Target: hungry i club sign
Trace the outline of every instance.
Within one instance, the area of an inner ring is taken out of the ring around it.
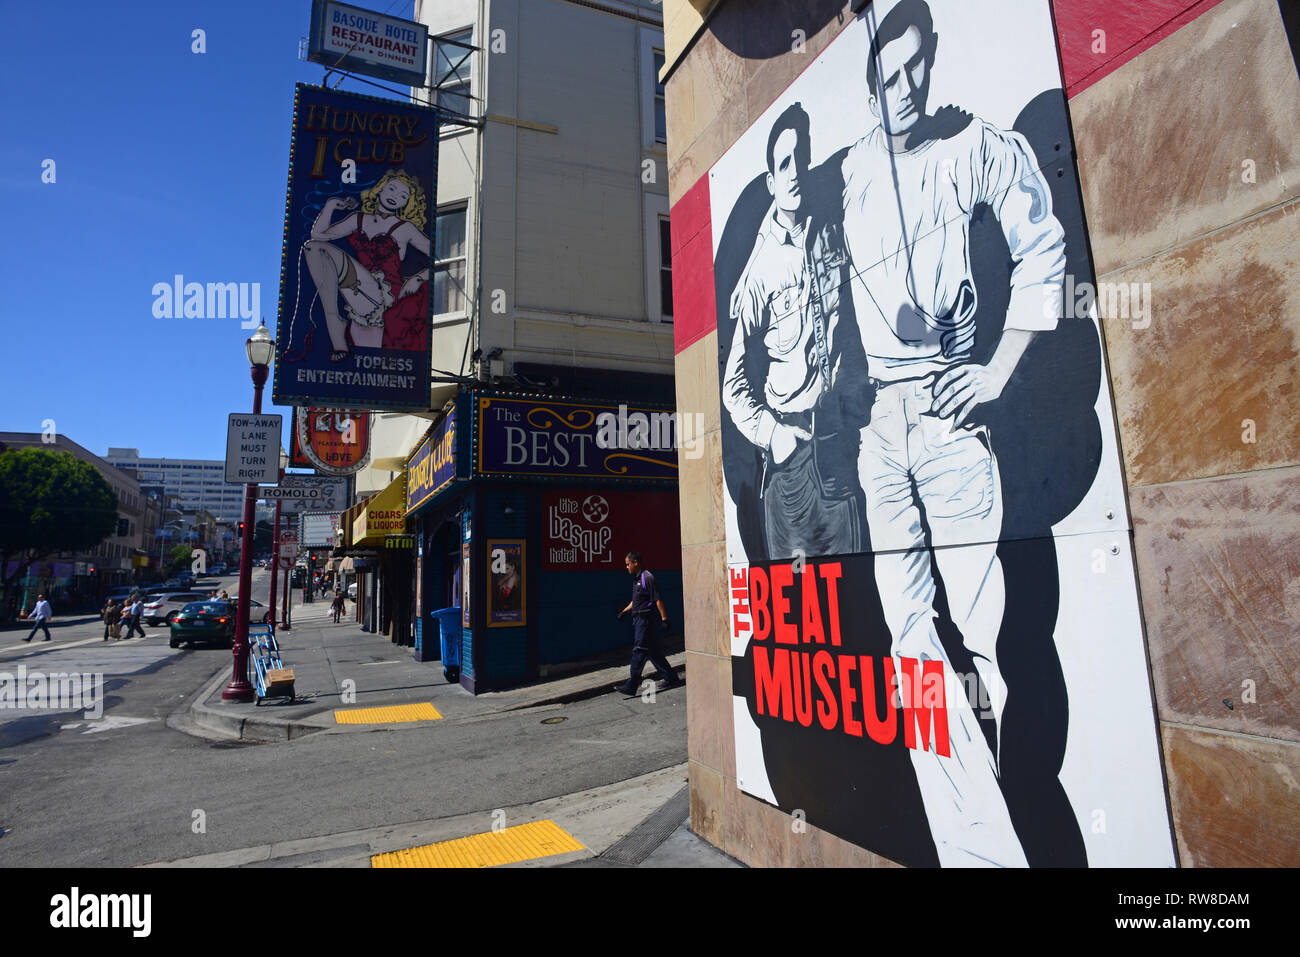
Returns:
[[[277,405],[323,405],[397,410],[428,405],[432,318],[437,298],[431,287],[435,216],[438,143],[437,112],[413,105],[298,84],[296,90],[282,261],[274,393]]]

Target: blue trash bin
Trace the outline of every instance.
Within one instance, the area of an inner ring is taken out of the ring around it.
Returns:
[[[459,678],[462,630],[461,629],[462,609],[458,607],[449,607],[431,612],[430,616],[438,621],[440,637],[440,646],[445,678],[450,682],[456,682]]]

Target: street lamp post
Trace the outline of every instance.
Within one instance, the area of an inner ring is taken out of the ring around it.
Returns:
[[[254,526],[256,494],[256,484],[246,484],[243,517],[245,532],[241,541],[236,630],[232,651],[233,661],[233,677],[221,696],[226,701],[247,702],[254,700],[255,694],[247,678],[249,651],[248,636],[252,546],[255,530]],[[275,352],[275,344],[263,322],[246,342],[246,352],[251,368],[251,376],[255,387],[253,415],[261,414],[262,391],[268,377],[269,366]]]
[[[279,559],[280,554],[279,543],[279,529],[281,514],[281,500],[276,498],[273,531],[269,610],[270,620],[273,631],[276,624],[277,587]],[[277,484],[282,484],[288,463],[288,455],[281,446],[279,458],[279,470]]]

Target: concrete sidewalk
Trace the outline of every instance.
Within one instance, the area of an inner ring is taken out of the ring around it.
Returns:
[[[472,695],[458,684],[445,681],[441,662],[416,662],[412,648],[394,645],[386,635],[365,632],[353,621],[333,622],[327,601],[294,606],[289,630],[276,631],[283,663],[295,672],[295,699],[245,704],[223,702],[221,695],[231,676],[223,670],[192,699],[187,717],[200,728],[222,736],[264,741],[291,740],[308,734],[366,732],[389,727],[410,727],[409,723],[338,724],[334,711],[429,703],[446,719],[466,719],[615,693],[611,686],[627,679],[630,649],[608,657],[609,665],[505,691]],[[591,852],[535,861],[531,866],[628,867],[733,867],[744,866],[689,831],[689,796],[681,766],[673,789],[646,793],[640,780],[609,786],[624,792],[608,810],[609,840]],[[261,864],[273,866],[368,866],[369,857],[356,853],[354,835],[347,840],[353,859],[339,858],[325,848],[339,836],[320,839],[302,847],[248,849],[248,859],[194,861],[209,866]],[[451,839],[461,836],[454,820],[447,820],[420,829],[422,838]],[[686,654],[668,654],[668,660],[681,674]],[[366,838],[369,847],[391,846],[393,836],[385,834],[383,840]],[[568,801],[557,799],[556,815],[562,821]],[[684,694],[681,687],[664,693]]]
[[[575,701],[614,691],[612,685],[626,680],[631,649],[610,655],[606,660],[615,663],[513,689],[472,695],[458,684],[446,682],[440,661],[416,661],[411,647],[397,646],[385,635],[363,631],[354,621],[333,622],[327,601],[295,605],[291,611],[291,629],[276,629],[283,664],[295,673],[295,700],[269,699],[261,703],[230,703],[220,697],[230,678],[228,671],[218,675],[191,702],[189,715],[197,726],[220,735],[260,741],[288,740],[323,731],[338,733],[363,732],[396,725],[379,720],[362,724],[339,724],[335,711],[430,703],[444,719],[468,718],[545,705]],[[685,662],[684,652],[667,656],[680,675]],[[681,695],[685,689],[675,689],[664,693]]]

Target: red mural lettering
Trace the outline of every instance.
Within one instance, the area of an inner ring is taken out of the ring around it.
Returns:
[[[944,688],[943,662],[935,660],[924,660],[902,657],[900,661],[903,683],[903,701],[905,745],[914,750],[931,750],[944,757],[950,756],[949,739]],[[919,693],[926,685],[933,691],[937,682],[938,698],[932,703],[933,695]],[[918,675],[918,665],[923,670]],[[933,742],[930,736],[933,729]],[[920,743],[918,748],[918,731]]]
[[[775,641],[784,644],[799,644],[798,627],[789,621],[790,603],[783,590],[793,585],[793,572],[790,564],[778,564],[770,567],[772,602],[772,616]]]
[[[757,695],[757,711],[761,715],[777,716],[778,710],[782,719],[789,722],[793,720],[792,707],[790,652],[786,649],[775,649],[770,663],[767,648],[760,645],[754,648],[755,683]]]
[[[837,647],[841,646],[841,637],[839,607],[838,602],[838,581],[842,573],[841,562],[821,564],[818,571],[827,584],[831,644]]]
[[[838,722],[838,713],[834,707],[835,699],[829,679],[834,677],[834,658],[824,649],[813,654],[812,665],[814,675],[821,698],[817,704],[817,717],[823,729],[832,730]]]
[[[807,727],[811,725],[813,712],[812,696],[811,669],[809,655],[802,653],[790,655],[791,665],[795,717],[800,725]]]
[[[805,644],[812,643],[825,644],[825,639],[822,614],[820,608],[816,577],[811,569],[806,569],[800,576],[802,580],[803,628],[802,640]]]
[[[874,741],[883,745],[889,745],[897,736],[897,714],[894,698],[897,683],[895,677],[894,662],[892,657],[883,657],[885,714],[883,718],[878,717],[880,697],[876,692],[873,659],[869,656],[862,656],[860,660],[860,672],[864,689],[864,719],[868,736]]]
[[[771,618],[768,606],[769,583],[767,574],[762,568],[752,567],[749,574],[750,594],[750,608],[753,625],[753,638],[757,641],[762,641],[767,639],[771,630]]]
[[[857,698],[857,691],[850,686],[851,673],[856,667],[857,661],[851,656],[841,655],[839,680],[845,733],[858,737],[863,737],[863,726],[853,715],[853,706]]]

